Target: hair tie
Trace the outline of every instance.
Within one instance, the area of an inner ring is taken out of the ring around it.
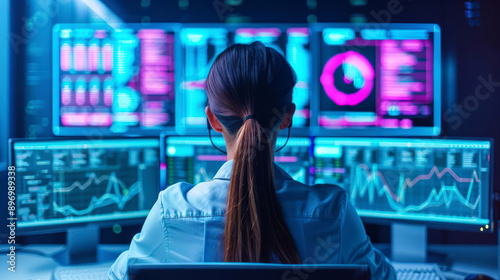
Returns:
[[[243,122],[244,124],[247,120],[252,118],[255,119],[253,115],[251,115],[253,114],[249,115],[243,118]]]

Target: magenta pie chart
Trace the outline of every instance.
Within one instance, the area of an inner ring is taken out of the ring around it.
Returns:
[[[335,55],[330,58],[325,65],[322,73],[320,77],[320,81],[328,97],[339,106],[356,106],[367,98],[370,94],[374,85],[374,71],[373,67],[366,57],[355,51],[349,51]],[[353,93],[346,93],[338,89],[335,85],[335,81],[334,72],[344,64],[348,64],[355,68],[361,75],[364,81],[363,86]]]

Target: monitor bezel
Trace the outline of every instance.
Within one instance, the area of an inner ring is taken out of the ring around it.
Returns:
[[[438,24],[389,23],[380,24],[374,23],[313,23],[310,28],[311,46],[312,52],[319,53],[321,36],[320,34],[324,28],[356,28],[356,30],[360,30],[368,28],[391,29],[412,29],[425,30],[434,34],[433,49],[433,126],[421,127],[413,127],[409,129],[397,128],[370,127],[356,128],[348,128],[330,129],[319,126],[318,119],[319,115],[320,89],[319,83],[311,82],[312,90],[316,94],[311,96],[311,111],[312,112],[310,123],[311,135],[318,136],[375,136],[379,137],[388,136],[437,136],[441,134],[441,97],[441,29]],[[320,58],[316,57],[312,62],[311,77],[319,77],[321,65],[320,64]]]
[[[108,24],[99,23],[81,24],[83,23],[67,24],[54,24],[52,32],[52,131],[55,136],[78,136],[90,134],[96,134],[104,136],[129,136],[133,137],[148,136],[159,136],[162,132],[167,131],[175,132],[175,124],[168,126],[160,126],[149,129],[142,127],[128,127],[126,131],[120,132],[111,132],[110,127],[90,126],[81,126],[69,127],[61,125],[60,104],[60,94],[59,90],[60,78],[60,74],[59,47],[59,33],[61,29],[90,28],[107,30],[129,28],[136,30],[141,29],[162,29],[168,32],[173,32],[174,36],[174,54],[180,53],[180,45],[177,43],[180,29],[182,25],[179,23],[168,23],[149,23],[145,24],[139,23],[127,23],[117,24],[112,26]],[[175,80],[178,79],[178,71],[174,70]],[[174,55],[174,63],[177,64],[177,55]],[[176,85],[174,80],[174,87],[177,91]],[[177,97],[177,92],[174,93]]]
[[[84,227],[88,225],[99,225],[100,228],[109,228],[116,224],[128,226],[137,225],[142,225],[144,222],[147,214],[139,217],[129,218],[126,217],[118,219],[106,219],[95,221],[86,221],[58,224],[56,223],[48,225],[36,226],[16,227],[16,233],[22,236],[66,232],[68,229],[73,228]],[[33,139],[25,138],[13,138],[9,139],[9,166],[15,166],[14,144],[22,142],[42,142],[52,141],[56,142],[61,141],[90,141],[113,140],[136,140],[151,139],[160,141],[158,137],[145,136],[139,137],[118,137],[99,137],[96,139],[91,139],[79,137],[50,137]],[[158,178],[158,195],[160,192],[160,182],[161,178]],[[158,154],[158,164],[161,164],[160,154]],[[158,152],[160,152],[160,143],[158,143]],[[16,218],[18,209],[16,205]]]
[[[309,31],[309,38],[311,39],[311,25],[306,23],[187,23],[182,25],[181,31],[186,28],[222,28],[232,32],[240,28],[279,28],[282,32],[289,28],[307,28]],[[209,136],[206,127],[207,126],[193,127],[184,126],[177,122],[180,118],[176,118],[176,131],[174,132],[167,131],[166,133],[170,135],[191,136]],[[294,127],[292,126],[290,135],[294,137],[301,137],[310,136],[310,131],[312,116],[313,114],[311,110],[311,113],[308,126],[302,127]],[[182,77],[186,66],[183,64],[184,52],[179,32],[179,38],[178,43],[180,51],[176,57],[176,65],[180,65],[176,68],[176,72],[179,72],[179,77]],[[181,97],[176,100],[176,112],[182,110],[184,105],[187,101]],[[313,88],[309,80],[309,105],[310,111],[312,104]],[[176,91],[180,96],[182,92],[181,79],[176,79]],[[310,54],[309,73],[311,73],[313,66],[313,56]],[[280,136],[286,136],[287,132],[283,130],[279,132]],[[309,47],[312,51],[313,42],[309,41]],[[184,98],[188,97],[184,94],[182,94]]]
[[[418,139],[426,141],[433,140],[445,140],[481,141],[490,142],[490,158],[489,165],[490,171],[489,178],[490,182],[488,188],[488,215],[488,223],[489,229],[484,228],[487,225],[470,224],[439,221],[429,221],[414,219],[385,218],[367,217],[360,215],[361,219],[365,222],[371,224],[386,225],[390,225],[395,222],[400,223],[416,225],[424,225],[429,228],[447,230],[455,230],[486,233],[490,233],[494,231],[496,218],[494,215],[494,199],[493,195],[494,189],[494,139],[487,137],[449,137],[445,138],[435,137],[419,137],[407,138],[390,136],[380,137],[345,137],[347,136],[335,137],[330,136],[328,137],[315,137],[312,144],[315,148],[316,143],[316,139],[333,138],[337,139],[350,138],[366,139],[368,141],[375,138],[389,140],[395,139],[400,140],[405,139],[418,140]],[[312,164],[315,165],[316,161]],[[313,157],[315,159],[314,154]]]

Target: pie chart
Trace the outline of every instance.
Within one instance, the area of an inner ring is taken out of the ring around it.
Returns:
[[[354,51],[349,51],[335,55],[326,62],[321,75],[320,81],[328,97],[335,103],[340,106],[356,106],[367,98],[373,89],[374,83],[374,69],[368,59],[359,53]],[[339,89],[335,85],[335,79],[334,74],[339,67],[342,67],[343,71],[343,82],[348,83],[352,83],[354,87],[358,90],[350,94]]]

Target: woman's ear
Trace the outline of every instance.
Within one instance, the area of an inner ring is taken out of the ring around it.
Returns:
[[[223,132],[223,128],[221,124],[215,115],[214,115],[209,106],[207,106],[205,110],[208,120],[211,126],[216,132],[221,133]]]
[[[292,121],[293,117],[294,114],[296,109],[296,106],[293,102],[289,110],[283,119],[283,120],[280,125],[280,129],[282,130],[288,128],[290,125]]]

